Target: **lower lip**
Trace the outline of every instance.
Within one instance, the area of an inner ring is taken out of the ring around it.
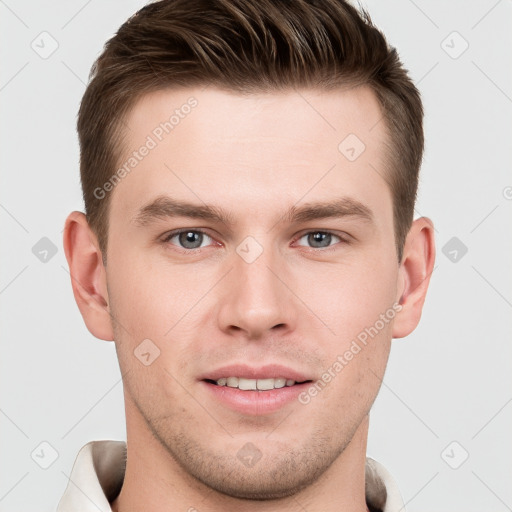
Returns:
[[[263,391],[258,391],[252,390],[246,391],[226,386],[219,386],[205,381],[201,381],[208,391],[220,402],[224,405],[240,413],[255,416],[269,414],[278,411],[288,404],[294,401],[298,401],[299,394],[310,386],[312,382],[307,382],[290,386],[286,386],[282,388]]]

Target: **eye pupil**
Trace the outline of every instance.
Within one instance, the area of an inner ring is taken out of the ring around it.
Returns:
[[[191,248],[191,249],[200,247],[202,243],[202,237],[203,237],[202,233],[191,231],[186,232],[179,233],[179,241],[182,246],[186,248]]]
[[[329,247],[331,240],[331,234],[323,232],[316,232],[308,235],[308,242],[311,246],[316,247]]]

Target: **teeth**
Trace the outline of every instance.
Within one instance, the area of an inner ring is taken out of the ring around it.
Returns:
[[[238,388],[239,379],[236,377],[228,377],[226,383],[228,387]]]
[[[296,383],[294,380],[282,378],[254,379],[250,379],[234,377],[228,377],[226,378],[221,378],[216,381],[217,385],[237,388],[241,390],[258,390],[262,391],[282,388],[286,386],[292,386]]]
[[[279,378],[274,380],[274,387],[276,388],[280,388],[285,387],[286,383],[286,379],[282,378]]]
[[[251,379],[239,378],[238,388],[241,390],[256,390],[257,388],[257,380],[255,379]]]
[[[260,390],[269,390],[274,389],[274,379],[270,378],[268,379],[258,379],[257,382],[257,389]]]

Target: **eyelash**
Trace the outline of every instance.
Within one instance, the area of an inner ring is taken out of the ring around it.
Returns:
[[[308,235],[318,233],[327,234],[339,239],[339,242],[325,247],[317,248],[315,247],[301,246],[313,251],[320,251],[325,252],[333,249],[337,243],[349,244],[351,242],[347,238],[328,230],[311,230],[303,233],[294,239],[293,243]],[[166,244],[170,242],[171,239],[181,234],[190,232],[195,233],[199,233],[213,240],[213,237],[203,230],[201,229],[188,229],[184,228],[170,232],[163,238],[162,242]],[[200,247],[191,249],[182,247],[178,245],[172,244],[178,249],[187,253],[191,253],[206,248],[204,247]]]

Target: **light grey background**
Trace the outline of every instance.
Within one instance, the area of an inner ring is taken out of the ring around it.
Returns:
[[[512,449],[511,322],[512,296],[511,245],[512,175],[510,171],[512,139],[512,1],[372,0],[365,3],[375,21],[398,51],[422,92],[426,111],[426,147],[417,213],[433,218],[437,232],[437,261],[420,326],[409,338],[394,341],[387,373],[371,417],[368,454],[383,463],[397,480],[409,511],[512,511]],[[82,209],[75,118],[91,65],[105,42],[128,16],[143,5],[141,1],[64,0],[51,2],[0,0],[1,67],[0,86],[1,116],[1,161],[0,218],[1,226],[0,305],[2,345],[0,359],[0,511],[53,511],[65,487],[78,449],[91,439],[125,439],[122,385],[113,344],[94,339],[85,328],[73,298],[61,239],[64,220],[70,210]],[[44,236],[56,246],[56,255],[44,254]],[[46,470],[39,466],[52,463],[52,448],[59,456]],[[48,57],[53,44],[59,47]]]

